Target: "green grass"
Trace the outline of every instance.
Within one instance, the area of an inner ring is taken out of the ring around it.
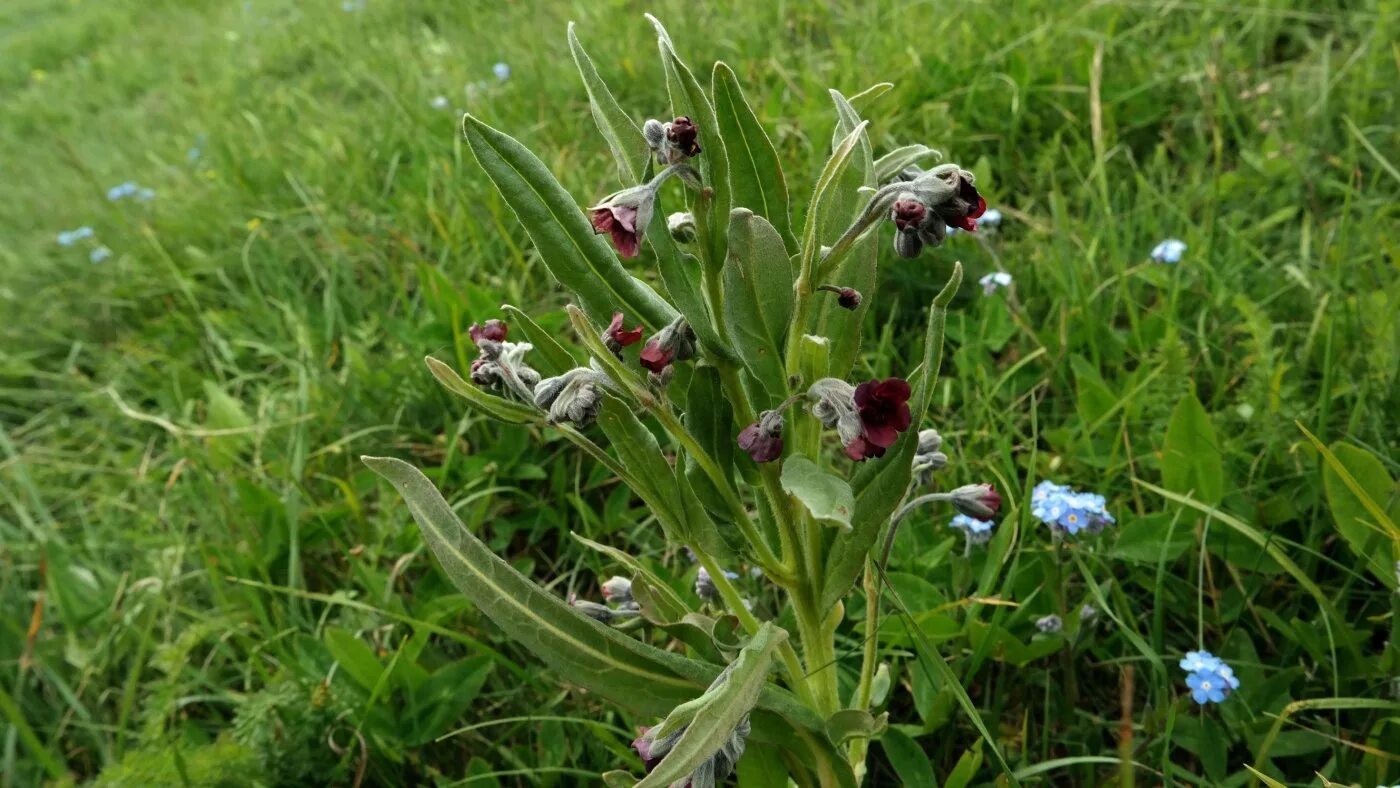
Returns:
[[[923,141],[968,167],[1006,220],[998,234],[959,239],[912,262],[882,252],[882,289],[867,329],[865,373],[909,369],[920,313],[958,258],[971,275],[949,318],[950,347],[932,413],[954,456],[941,484],[996,479],[1016,505],[1041,477],[1105,493],[1121,524],[1094,548],[1057,553],[1022,505],[1013,507],[997,552],[962,558],[939,513],[911,517],[901,534],[890,582],[964,682],[1016,768],[1062,786],[1120,779],[1120,701],[1126,696],[1141,783],[1243,784],[1248,763],[1292,785],[1400,782],[1396,595],[1357,558],[1388,546],[1346,536],[1317,451],[1298,427],[1374,454],[1392,519],[1400,464],[1400,327],[1396,3],[903,3],[525,3],[374,0],[347,14],[338,2],[12,1],[0,14],[0,276],[0,786],[104,777],[110,784],[219,784],[218,762],[264,784],[350,783],[362,759],[367,783],[566,784],[637,763],[627,748],[635,719],[558,685],[449,587],[400,504],[355,458],[390,453],[423,465],[487,542],[553,591],[596,595],[596,576],[616,569],[566,536],[571,529],[683,570],[640,503],[563,441],[470,416],[426,374],[422,356],[465,357],[465,326],[512,302],[563,332],[565,295],[556,288],[460,138],[461,109],[522,138],[584,204],[617,187],[607,148],[595,131],[563,34],[570,18],[621,102],[638,119],[667,114],[647,9],[659,15],[692,66],[723,58],[740,76],[803,199],[826,156],[833,119],[826,88],[852,93],[886,79],[896,87],[867,109],[876,153]],[[945,777],[977,738],[946,690],[933,686],[893,627],[891,718]],[[1234,664],[1245,685],[1224,705],[1196,712],[1174,663],[1198,639]],[[1033,639],[1035,618],[1089,603],[1105,612],[1068,641]],[[54,235],[86,223],[115,255],[97,266]],[[983,298],[974,280],[999,266],[1016,276],[1014,295]],[[152,203],[108,202],[105,189],[131,179],[158,191]],[[1199,507],[1157,493],[1193,491],[1218,467],[1221,495]],[[1167,236],[1190,244],[1179,266],[1150,264],[1147,250]],[[1215,440],[1183,415],[1173,440],[1166,426],[1193,391]],[[842,641],[843,683],[859,664],[859,628]],[[877,743],[871,781],[892,785],[895,768]],[[1247,538],[1252,532],[1296,565],[1296,575]],[[961,603],[995,594],[1017,606]]]

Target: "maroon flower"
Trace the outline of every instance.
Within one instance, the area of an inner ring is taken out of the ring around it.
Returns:
[[[951,502],[956,510],[962,513],[977,519],[988,520],[992,519],[998,511],[1002,502],[1001,496],[997,493],[992,485],[981,483],[964,485],[951,491]]]
[[[850,310],[854,310],[859,307],[862,301],[862,297],[861,293],[853,288],[847,287],[839,289],[838,298],[838,304],[843,308]]]
[[[614,345],[618,348],[629,346],[641,340],[643,328],[639,325],[629,330],[623,328],[624,316],[622,312],[615,312],[608,327],[604,333],[604,340],[611,349]]]
[[[765,412],[759,421],[748,425],[738,434],[737,443],[740,448],[747,452],[754,462],[759,463],[770,462],[779,458],[783,451],[782,429],[783,423],[780,414],[775,418],[769,418],[769,412]]]
[[[486,320],[483,325],[472,324],[469,329],[469,336],[474,344],[479,344],[483,339],[495,342],[503,342],[507,339],[508,327],[506,323],[498,319]]]
[[[892,208],[892,217],[899,231],[916,231],[923,223],[927,215],[927,207],[917,199],[902,199],[895,202]]]
[[[652,741],[646,734],[652,729],[648,726],[638,726],[639,735],[631,744],[643,762],[646,772],[650,773],[662,760],[662,755],[653,757],[651,753]]]
[[[612,242],[620,255],[626,258],[636,257],[639,252],[639,236],[637,230],[638,208],[625,205],[601,205],[590,210],[590,220],[596,234],[609,234]]]
[[[845,452],[850,459],[859,462],[867,459],[882,457],[886,452],[886,448],[875,444],[868,440],[865,435],[860,435],[845,445]]]
[[[899,434],[910,426],[912,418],[907,402],[911,394],[911,389],[907,381],[892,376],[882,381],[870,381],[855,387],[854,402],[862,425],[864,442],[880,448],[881,454],[897,440]],[[880,456],[872,453],[864,450],[865,456]]]
[[[671,145],[688,157],[694,157],[700,153],[701,149],[697,141],[698,129],[688,116],[681,116],[673,120],[666,132],[667,139]]]
[[[959,197],[967,205],[965,214],[955,219],[952,224],[968,232],[975,232],[977,225],[975,220],[983,215],[986,209],[986,203],[972,182],[966,178],[961,178],[959,185]]]
[[[670,365],[674,359],[674,353],[663,348],[660,343],[658,337],[655,336],[645,344],[640,354],[640,362],[642,366],[651,372],[659,374],[664,371],[666,367]]]

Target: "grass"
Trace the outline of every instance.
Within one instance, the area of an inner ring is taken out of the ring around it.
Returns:
[[[614,567],[568,538],[570,529],[674,567],[646,510],[563,442],[467,415],[422,369],[424,354],[463,355],[465,326],[513,303],[562,332],[564,301],[460,139],[460,109],[521,137],[584,203],[615,188],[615,174],[572,66],[563,29],[570,18],[619,99],[638,118],[665,115],[664,87],[644,9],[659,15],[692,65],[725,59],[741,78],[802,196],[826,157],[833,118],[826,88],[852,93],[885,79],[897,86],[867,109],[876,153],[920,140],[976,171],[984,195],[1007,216],[1000,230],[906,262],[882,252],[882,290],[867,329],[865,372],[908,370],[921,309],[959,258],[971,275],[949,318],[950,347],[932,414],[954,457],[942,483],[997,479],[1014,506],[991,550],[962,557],[940,513],[913,516],[902,531],[889,577],[919,628],[940,647],[1025,779],[1074,786],[1137,776],[1146,783],[1244,784],[1247,764],[1289,785],[1400,781],[1395,593],[1365,565],[1385,540],[1356,541],[1302,427],[1383,469],[1380,506],[1396,517],[1400,343],[1395,2],[868,4],[378,2],[347,12],[336,2],[14,1],[0,11],[0,165],[13,198],[0,205],[0,776],[0,786],[93,780],[110,785],[347,782],[555,784],[631,765],[628,716],[556,684],[451,590],[397,501],[354,458],[393,453],[426,468],[494,548],[555,592],[589,595]],[[943,782],[977,737],[890,619],[893,736],[873,748],[872,783],[904,779],[909,742]],[[1020,503],[1041,477],[1105,493],[1121,524],[1094,549],[1056,551]],[[1173,663],[1199,644],[1227,657],[1244,682],[1235,698],[1197,713]],[[114,253],[102,264],[53,238],[82,224]],[[1147,250],[1167,236],[1190,246],[1178,266],[1149,263]],[[1015,275],[1015,289],[984,299],[974,280],[999,267]],[[155,200],[108,202],[106,188],[129,179],[156,190]],[[1070,614],[1065,638],[1035,637],[1034,620],[1053,611]],[[841,655],[846,683],[862,648],[855,628]],[[1080,625],[1081,604],[1102,610],[1099,626]]]

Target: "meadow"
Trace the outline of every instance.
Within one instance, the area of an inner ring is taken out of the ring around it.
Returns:
[[[398,497],[358,457],[395,455],[424,468],[480,539],[554,594],[589,596],[620,567],[570,537],[571,531],[683,572],[650,511],[603,468],[552,433],[488,422],[442,388],[422,365],[427,354],[468,366],[468,327],[514,304],[551,332],[568,333],[567,299],[462,139],[464,111],[519,137],[584,206],[618,188],[616,167],[595,125],[564,32],[573,20],[600,72],[634,120],[670,116],[648,11],[661,18],[691,64],[729,63],[800,194],[810,187],[832,147],[831,87],[852,95],[885,80],[894,87],[864,108],[876,154],[921,141],[968,168],[1001,221],[905,261],[880,238],[880,301],[867,315],[858,372],[872,378],[910,367],[925,308],[958,260],[968,273],[949,311],[944,361],[929,415],[951,458],[939,484],[994,481],[1006,499],[994,549],[966,549],[944,510],[919,510],[899,531],[888,581],[967,692],[1022,785],[1386,785],[1400,782],[1400,427],[1398,1],[785,3],[186,0],[10,0],[0,18],[0,295],[0,785],[573,785],[640,763],[629,745],[641,720],[553,678],[451,586]],[[871,745],[868,785],[1005,785],[954,693],[919,669],[918,643],[888,620],[889,730]],[[1030,489],[1045,478],[1104,495],[1118,521],[1090,546],[1064,551],[1030,511]],[[1176,662],[1201,647],[1228,660],[1242,686],[1222,703],[1196,706]],[[863,650],[857,628],[837,642],[844,684]],[[743,785],[771,783],[756,757],[739,768]],[[1150,256],[1166,238],[1186,244],[1175,264]],[[985,294],[978,279],[1001,270],[1013,283]],[[772,601],[760,580],[743,578],[760,609]]]

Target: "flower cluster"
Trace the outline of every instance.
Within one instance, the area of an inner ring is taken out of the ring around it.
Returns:
[[[721,783],[731,774],[746,748],[746,741],[751,731],[750,718],[745,714],[718,749],[687,776],[671,784],[691,788],[713,788]],[[695,714],[695,710],[678,707],[676,711],[656,727],[638,727],[638,736],[631,745],[641,760],[647,773],[651,773],[682,738]],[[706,691],[707,696],[718,690],[728,679],[733,667],[731,662],[719,675]]]
[[[1065,533],[1072,536],[1082,533],[1093,534],[1102,531],[1106,525],[1117,522],[1105,508],[1105,497],[1099,494],[1078,492],[1065,485],[1061,485],[1045,480],[1036,485],[1032,493],[1031,510],[1034,515],[1057,533]]]
[[[896,227],[895,248],[899,256],[907,258],[916,257],[925,245],[936,247],[942,244],[951,227],[973,233],[978,228],[977,220],[986,212],[986,200],[976,191],[974,174],[954,164],[944,164],[925,171],[910,166],[901,172],[896,182],[901,187],[890,206],[889,217]]]
[[[534,347],[528,343],[514,343],[506,341],[509,326],[501,320],[487,320],[483,325],[473,324],[469,330],[469,336],[478,348],[479,354],[471,366],[471,379],[478,385],[488,387],[501,386],[526,402],[534,401],[534,386],[541,381],[539,373],[525,363],[524,355]]]
[[[108,201],[118,201],[128,197],[133,197],[140,202],[147,202],[155,198],[156,194],[152,189],[140,186],[131,180],[110,188],[107,192]]]
[[[1178,663],[1180,668],[1186,672],[1186,682],[1196,703],[1202,705],[1209,703],[1220,703],[1241,685],[1231,667],[1207,650],[1188,652]]]
[[[954,516],[949,523],[950,527],[956,528],[964,532],[967,544],[983,544],[991,539],[995,522],[991,520],[982,520],[960,513]]]
[[[827,427],[836,429],[848,456],[855,461],[881,457],[913,421],[908,403],[912,392],[908,382],[900,378],[893,377],[882,380],[871,380],[854,387],[840,379],[826,378],[814,382],[807,393],[811,413]]]
[[[943,442],[941,435],[933,428],[921,430],[918,434],[918,444],[912,462],[912,472],[918,485],[922,486],[928,484],[931,479],[933,473],[945,467],[949,461],[948,455],[941,450]]]
[[[95,239],[95,231],[90,226],[84,225],[69,231],[62,231],[57,234],[56,240],[59,245],[69,247],[85,240]],[[89,251],[89,259],[91,263],[96,264],[103,262],[111,257],[112,251],[107,247],[99,243]]]
[[[993,294],[1000,288],[1009,288],[1014,280],[1008,272],[998,271],[983,275],[978,281],[982,287],[984,294],[989,296]]]

